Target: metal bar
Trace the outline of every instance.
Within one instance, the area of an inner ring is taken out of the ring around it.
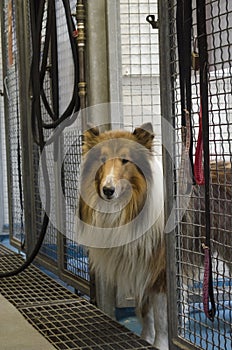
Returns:
[[[81,129],[85,131],[88,127],[87,110],[86,112],[87,102],[87,93],[86,70],[86,6],[86,0],[78,0],[76,6],[77,35],[78,54],[79,64],[79,79],[78,88],[80,100],[81,116]],[[94,304],[96,303],[96,296],[95,275],[90,271],[90,284],[88,287],[88,289],[91,302]],[[81,288],[78,289],[81,290]],[[86,284],[85,287],[86,289]]]
[[[3,142],[3,134],[4,133],[0,132],[0,230],[3,230],[4,222],[4,180],[3,161],[3,148],[2,150]],[[1,93],[2,90],[0,85],[0,127],[2,130],[3,124],[3,116],[1,112],[2,112],[3,108],[3,93]],[[0,66],[0,79],[2,85],[2,70]],[[1,63],[1,58],[2,52],[0,52],[0,65]],[[0,40],[1,38],[1,32],[0,34]],[[0,50],[1,48],[1,43],[0,45]]]
[[[5,222],[4,221],[5,208],[4,206],[6,189],[4,189],[4,185],[5,181],[4,176],[4,167],[5,163],[4,154],[5,147],[4,146],[4,131],[0,133],[0,212],[0,229],[3,230]],[[4,109],[4,104],[3,83],[2,66],[1,64],[0,71],[0,79],[1,83],[0,88],[0,123],[1,131],[5,124],[4,121],[4,113],[2,113]],[[2,49],[1,40],[0,43],[0,65],[2,62]],[[0,28],[0,41],[1,39],[2,34]],[[0,19],[1,21],[1,16]]]
[[[172,105],[172,90],[171,71],[170,48],[170,29],[168,24],[169,22],[169,1],[160,0],[158,4],[159,18],[163,18],[159,23],[160,66],[161,111],[162,117],[161,124],[162,134],[162,138],[163,152],[163,165],[166,191],[165,206],[165,221],[169,220],[174,204],[174,192],[173,177],[169,175],[174,173],[173,155],[174,153],[174,131],[170,136],[166,133],[172,131],[172,120],[173,116]],[[178,313],[176,301],[176,295],[177,285],[175,276],[177,275],[175,260],[175,229],[174,218],[173,216],[172,230],[166,234],[166,251],[169,253],[166,255],[167,271],[168,315],[169,323],[169,328],[170,350],[178,349],[172,341],[177,335],[177,317]]]
[[[104,125],[108,129],[110,124],[109,111],[109,86],[108,55],[107,51],[108,47],[107,36],[106,7],[106,0],[100,0],[98,1],[88,1],[88,8],[87,25],[88,29],[87,36],[87,50],[88,58],[87,56],[88,72],[87,82],[88,90],[87,98],[88,108],[88,114],[87,119],[91,122],[100,125]]]
[[[107,12],[105,0],[100,0],[98,1],[89,1],[87,11],[88,9],[87,24],[88,29],[87,36],[87,51],[88,75],[87,79],[88,93],[87,97],[88,109],[88,114],[85,121],[91,122],[97,125],[104,125],[104,128],[108,129],[110,125],[110,118],[109,101],[110,97],[109,92],[108,52],[107,31],[107,25],[106,14]],[[98,307],[112,317],[115,317],[114,311],[115,299],[115,292],[114,288],[110,289],[106,284],[106,281],[98,276],[95,276],[95,286],[93,282],[91,287],[96,287],[96,300]]]
[[[85,112],[86,104],[86,92],[87,94],[86,87],[86,74],[85,70],[86,60],[85,54],[86,48],[86,32],[85,28],[86,18],[86,6],[84,1],[82,0],[78,0],[77,3],[76,7],[77,33],[78,56],[79,60],[79,81],[78,85],[80,100],[80,106],[82,110],[82,127],[83,131],[87,127],[86,122],[86,116]]]
[[[109,74],[109,88],[110,110],[111,127],[116,129],[119,128],[123,128],[123,110],[122,99],[123,101],[122,92],[122,68],[121,45],[121,36],[120,13],[120,2],[110,0],[106,0],[106,8],[107,14],[106,18],[107,24],[108,54]]]
[[[0,5],[0,14],[1,18],[0,22],[1,26],[2,53],[3,83],[4,105],[5,127],[5,136],[6,148],[7,170],[7,180],[8,190],[12,189],[11,165],[10,141],[9,138],[10,133],[9,124],[9,99],[7,83],[8,76],[7,55],[7,39],[5,29],[5,20],[6,12],[5,10],[6,2],[1,0]],[[9,228],[10,236],[12,239],[13,233],[13,200],[9,190],[8,195],[8,201],[9,223]]]
[[[33,174],[33,169],[32,150],[33,148],[31,136],[30,113],[29,79],[30,75],[30,54],[29,56],[30,48],[29,38],[27,35],[29,29],[27,4],[25,1],[22,5],[16,2],[16,26],[18,58],[19,80],[19,85],[20,111],[21,137],[22,157],[22,175],[23,187],[24,209],[25,230],[26,240],[26,250],[28,255],[32,251],[35,244],[36,237],[35,236],[34,211],[34,197]]]

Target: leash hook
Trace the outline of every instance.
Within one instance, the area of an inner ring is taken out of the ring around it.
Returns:
[[[152,14],[149,15],[146,17],[146,21],[150,24],[151,24],[152,28],[154,29],[158,29],[159,27],[159,23],[158,18],[156,21],[155,16],[156,15],[150,15]]]

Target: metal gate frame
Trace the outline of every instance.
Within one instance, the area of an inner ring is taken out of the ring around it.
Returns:
[[[165,1],[159,0],[158,5],[159,19],[163,18],[159,22],[159,34],[160,56],[160,69],[161,113],[162,114],[161,129],[165,130],[166,124],[171,122],[171,116],[173,115],[172,106],[172,88],[171,73],[170,69],[171,65],[170,54],[170,41],[169,34],[170,36],[169,17],[168,0]],[[167,258],[167,282],[168,304],[168,330],[170,342],[171,350],[177,350],[181,349],[181,344],[177,338],[177,318],[178,312],[175,297],[172,297],[172,292],[177,290],[177,279],[172,277],[177,275],[177,267],[175,263],[175,248],[176,244],[175,239],[175,228],[166,238],[166,251],[168,251]],[[166,148],[163,147],[163,164],[164,174],[166,181],[165,185],[166,189],[166,198],[164,208],[165,218],[169,218],[172,211],[175,191],[172,178],[169,174],[174,174],[174,165],[172,161],[172,156],[174,153],[174,132],[165,140]]]
[[[176,117],[177,110],[174,105],[177,101],[174,90],[176,85],[173,85],[174,75],[178,76],[178,71],[172,71],[174,61],[178,59],[174,52],[176,49],[175,32],[172,27],[175,20],[175,1],[165,0],[159,0],[159,18],[160,58],[160,72],[162,123],[163,137],[163,143],[166,147],[163,150],[163,161],[166,191],[165,212],[166,219],[170,218],[173,208],[178,208],[178,204],[174,204],[178,199],[176,175],[176,167],[173,161],[178,150],[175,149],[177,143],[175,127],[173,126],[173,122]],[[177,269],[181,259],[177,258],[177,251],[180,245],[177,241],[180,228],[177,225],[175,228],[176,221],[173,216],[173,222],[171,222],[173,229],[166,234],[167,266],[168,311],[169,326],[170,346],[170,350],[202,348],[197,344],[180,335],[180,327],[183,331],[185,324],[181,318],[182,312],[180,313],[177,294],[181,287],[178,284],[178,275],[180,278],[180,273]],[[208,340],[207,335],[203,345],[211,349],[215,340]],[[231,129],[231,120],[227,121],[228,133],[228,141],[231,146],[231,131],[229,131],[229,126]],[[214,328],[212,323],[207,323],[206,328],[211,329],[214,333]],[[231,303],[231,283],[230,285],[227,296]],[[227,333],[225,341],[228,347],[230,335]],[[222,153],[215,151],[217,156],[224,156],[222,147]],[[224,306],[227,311],[231,313],[231,306]],[[171,126],[167,139],[167,125]],[[231,55],[228,62],[231,72]],[[221,349],[220,341],[215,347]],[[223,63],[223,54],[218,61]],[[231,47],[228,41],[228,54]],[[224,328],[227,321],[223,318]],[[199,328],[204,322],[199,321]],[[224,279],[228,276],[223,272]],[[227,29],[231,32],[231,25]],[[220,298],[216,301],[220,305]],[[220,328],[216,330],[220,334]],[[223,93],[228,93],[226,89]],[[218,321],[221,316],[217,316]],[[231,6],[229,12],[231,15]],[[182,321],[184,325],[180,326]],[[229,5],[227,1],[227,9]],[[226,6],[224,3],[224,11]],[[231,153],[229,156],[231,161]],[[232,316],[230,313],[230,321]],[[211,92],[212,95],[216,92]]]
[[[7,81],[9,73],[8,50],[8,39],[6,23],[7,19],[7,7],[11,0],[6,0],[1,2],[0,6],[1,14],[1,22],[3,57],[3,79],[5,83],[4,90],[6,133],[7,167],[9,195],[9,220],[10,238],[11,244],[28,255],[33,249],[36,243],[40,228],[38,225],[38,218],[42,218],[37,206],[39,195],[36,187],[38,166],[38,148],[36,148],[32,138],[31,127],[31,100],[29,83],[30,77],[31,52],[29,12],[29,2],[14,2],[14,25],[13,30],[15,37],[16,47],[14,64],[17,65],[15,72],[18,83],[18,93],[17,97],[19,105],[18,116],[20,121],[19,130],[19,142],[18,157],[20,157],[22,177],[23,225],[23,232],[25,239],[25,244],[22,248],[22,243],[16,235],[16,229],[13,222],[14,218],[13,207],[18,206],[17,210],[21,210],[18,196],[16,199],[17,203],[14,202],[18,192],[14,192],[12,169],[12,155],[12,143],[16,143],[18,139],[12,139],[12,131],[9,122],[10,116],[14,118],[8,98],[9,90],[7,86]],[[66,240],[62,234],[56,230],[56,238],[57,260],[50,256],[42,249],[36,260],[38,264],[53,272],[64,281],[69,284],[82,293],[90,295],[90,282],[78,276],[74,271],[67,271],[64,257],[67,252]],[[80,254],[79,249],[75,246],[72,250],[72,254]]]
[[[6,30],[5,26],[6,16],[4,16],[6,7],[10,3],[1,2],[1,20],[3,59],[3,70],[4,92],[4,104],[5,108],[4,112],[5,116],[6,140],[7,162],[7,175],[12,174],[11,162],[10,125],[9,127],[10,111],[10,103],[11,105],[10,96],[11,92],[8,88],[8,57],[7,52],[8,46]],[[20,66],[24,63],[26,68],[28,61],[28,57],[25,56],[25,51],[28,40],[24,36],[23,28],[18,22],[19,15],[23,20],[24,16],[23,9],[18,7],[15,13],[15,20],[17,24],[18,31],[14,31],[15,39],[21,46],[17,48],[22,56],[22,60],[18,60],[18,56],[15,56],[11,65],[17,76],[19,95],[16,102],[20,107],[19,108],[18,113],[27,116],[26,106],[18,102],[22,98],[22,94],[26,88],[26,84],[20,84],[22,83],[19,78],[19,71],[23,68]],[[17,247],[21,246],[19,240],[15,238],[15,229],[13,221],[13,206],[14,206],[12,194],[13,188],[13,183],[12,176],[7,176],[8,183],[9,199],[9,223],[11,242]],[[23,155],[22,152],[22,148],[28,149],[29,147],[27,134],[19,133],[20,143],[19,155],[21,159],[20,162],[29,165],[30,161],[27,154]],[[19,127],[22,133],[22,126],[26,130],[28,127],[27,123],[28,121],[26,117],[22,119]],[[25,226],[30,226],[30,216],[25,216]],[[26,168],[26,173],[30,176],[30,168]],[[31,206],[30,195],[28,198],[28,205]],[[25,78],[28,77],[28,70],[25,70]],[[25,187],[25,184],[29,184],[24,182],[21,186]],[[23,156],[26,159],[22,160]],[[30,246],[29,241],[27,246]]]

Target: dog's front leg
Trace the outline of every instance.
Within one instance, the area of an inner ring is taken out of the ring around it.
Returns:
[[[154,313],[155,335],[155,340],[154,345],[157,349],[162,350],[167,350],[169,349],[168,340],[168,330],[167,309],[167,297],[165,293],[155,293],[154,296]]]
[[[154,317],[154,315],[153,307],[151,304],[151,307],[146,310],[146,313],[143,313],[142,318],[142,328],[141,337],[147,341],[148,343],[152,345],[154,343],[155,337]]]

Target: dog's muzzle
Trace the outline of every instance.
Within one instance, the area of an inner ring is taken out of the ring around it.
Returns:
[[[103,189],[103,193],[106,198],[109,199],[113,198],[113,197],[115,193],[115,187],[113,186],[104,186]]]

